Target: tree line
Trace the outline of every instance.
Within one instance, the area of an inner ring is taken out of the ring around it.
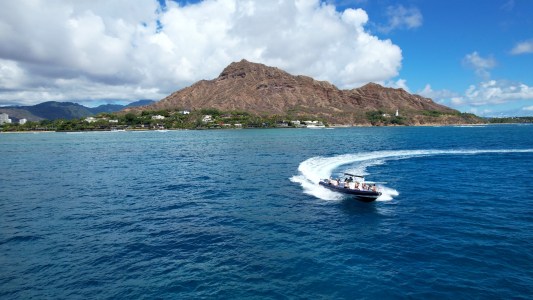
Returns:
[[[96,131],[119,130],[125,129],[130,130],[182,129],[205,129],[228,128],[262,128],[285,127],[295,126],[287,116],[271,115],[273,116],[258,116],[242,111],[234,111],[226,112],[215,109],[204,109],[190,112],[182,111],[171,111],[167,110],[145,111],[138,113],[129,112],[127,113],[101,113],[91,118],[44,120],[37,122],[27,122],[24,124],[4,124],[1,131]],[[308,117],[315,121],[316,118]]]

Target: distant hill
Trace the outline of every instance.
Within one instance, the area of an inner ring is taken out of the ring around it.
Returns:
[[[17,120],[24,118],[30,121],[34,121],[64,119],[73,119],[82,118],[105,112],[111,113],[120,111],[127,107],[134,107],[144,105],[148,105],[155,102],[152,100],[141,100],[125,105],[107,104],[92,108],[87,107],[76,103],[68,102],[60,102],[50,101],[31,106],[18,106],[0,107],[0,113],[7,113],[12,119]]]
[[[97,107],[92,108],[88,108],[91,113],[93,114],[106,113],[110,113],[119,111],[125,108],[127,106],[122,105],[112,104],[104,104],[106,105],[101,105]]]
[[[111,113],[120,111],[126,108],[136,107],[149,105],[153,103],[155,103],[155,101],[151,100],[140,100],[133,102],[126,105],[111,104],[101,105],[97,107],[92,108],[88,108],[93,114],[106,113]]]
[[[149,105],[154,103],[157,102],[153,100],[143,99],[144,100],[139,100],[131,103],[125,106],[126,107],[136,107]]]
[[[193,110],[211,108],[227,111],[244,111],[259,115],[278,115],[295,117],[314,116],[332,123],[347,124],[368,124],[370,113],[378,113],[377,119],[383,117],[393,117],[397,109],[408,124],[451,123],[475,123],[483,121],[475,116],[464,116],[457,111],[434,102],[428,98],[411,94],[402,89],[387,88],[372,82],[359,88],[342,91],[327,81],[318,81],[306,76],[295,76],[277,68],[243,60],[229,64],[218,77],[212,80],[202,80],[189,87],[177,91],[162,100],[150,105],[126,110],[131,111],[154,110],[168,109],[172,110],[187,109]]]

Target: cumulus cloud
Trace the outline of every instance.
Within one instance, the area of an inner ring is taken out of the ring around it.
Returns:
[[[515,45],[515,47],[511,50],[511,54],[515,55],[524,54],[533,53],[533,40],[529,40],[531,41],[527,41],[521,42]]]
[[[423,89],[416,93],[432,99],[437,102],[460,110],[485,116],[494,114],[491,110],[498,107],[500,111],[510,111],[511,106],[514,109],[518,103],[524,103],[521,105],[527,105],[533,102],[533,87],[530,87],[525,84],[503,80],[488,80],[475,85],[470,85],[463,93],[459,93],[445,89],[441,90],[433,90],[431,85],[427,84]],[[513,112],[512,114],[517,114],[517,112]]]
[[[397,88],[396,89],[400,88],[408,92],[410,92],[410,90],[407,84],[407,80],[401,78],[395,81],[387,81],[382,83],[382,85],[393,88]]]
[[[418,94],[425,97],[430,98],[438,102],[443,102],[443,100],[457,98],[458,94],[454,92],[445,89],[441,90],[433,90],[430,84],[426,84],[424,88],[416,93]]]
[[[491,104],[498,104],[521,100],[533,100],[533,87],[530,87],[522,83],[517,83],[502,81],[491,80],[489,81],[480,83],[479,85],[472,85],[466,90],[463,103],[476,106]]]
[[[24,71],[24,70],[19,67],[16,62],[7,60],[0,59],[0,88],[5,90],[16,89],[20,84],[24,84],[24,82],[27,76]]]
[[[338,12],[334,5],[317,0],[300,0],[268,2],[256,0],[205,0],[195,4],[181,5],[173,1],[167,1],[162,8],[157,0],[136,1],[134,6],[129,0],[96,0],[60,1],[22,0],[0,2],[0,82],[0,103],[15,101],[28,104],[49,100],[109,99],[122,100],[135,100],[141,98],[159,99],[178,89],[185,87],[199,80],[215,78],[230,62],[245,59],[282,68],[294,74],[301,74],[332,82],[342,88],[352,88],[370,81],[385,81],[398,75],[402,59],[401,49],[389,40],[381,40],[364,29],[369,17],[363,9],[348,9]]]
[[[395,6],[389,6],[387,9],[386,14],[388,18],[388,23],[385,25],[377,27],[379,31],[386,33],[390,32],[396,29],[413,29],[421,26],[423,21],[423,16],[418,8],[414,7],[407,8],[401,5]]]
[[[463,62],[466,66],[471,68],[475,71],[477,75],[487,80],[490,76],[489,70],[496,66],[496,60],[492,57],[485,57],[487,58],[481,57],[476,51],[469,54],[467,54],[463,60]]]
[[[465,103],[465,101],[464,97],[452,97],[450,100],[451,104],[457,106],[464,105]]]

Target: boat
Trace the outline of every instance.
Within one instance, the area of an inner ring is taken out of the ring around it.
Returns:
[[[311,129],[319,129],[326,128],[326,126],[320,121],[304,121],[305,125],[306,128]]]
[[[321,179],[318,184],[332,191],[355,197],[358,200],[365,202],[370,202],[374,201],[382,194],[375,185],[379,182],[369,182],[364,180],[364,176],[344,173],[345,176],[343,180],[337,179]]]
[[[319,125],[309,124],[311,125],[307,125],[306,128],[311,129],[321,129],[326,128],[325,125]]]

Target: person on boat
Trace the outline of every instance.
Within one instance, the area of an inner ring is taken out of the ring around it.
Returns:
[[[373,192],[376,192],[376,186],[377,185],[373,184],[372,189]]]
[[[354,181],[350,181],[349,184],[349,189],[355,189],[355,185],[356,183]]]

